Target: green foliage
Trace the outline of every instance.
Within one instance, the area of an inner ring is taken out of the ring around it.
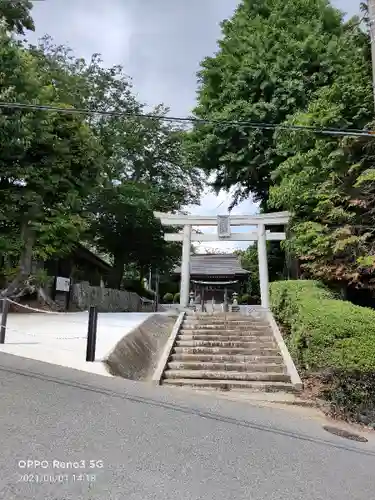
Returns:
[[[251,297],[251,295],[245,293],[239,297],[239,304],[249,304]]]
[[[254,298],[260,297],[259,271],[258,264],[257,243],[251,245],[244,251],[236,251],[236,253],[240,258],[242,268],[250,272],[247,283],[245,285],[245,292]],[[285,269],[285,253],[279,242],[268,241],[267,243],[268,265],[269,279],[271,282],[283,278]]]
[[[347,285],[374,287],[373,260],[367,258],[374,255],[374,237],[371,227],[374,222],[375,180],[370,170],[373,164],[374,140],[363,138],[320,137],[309,133],[279,134],[278,151],[285,156],[289,150],[299,151],[284,161],[274,173],[275,184],[270,191],[270,206],[293,211],[291,247],[300,258],[306,276]],[[291,122],[315,127],[338,126],[362,128],[372,119],[373,109],[371,85],[370,62],[366,57],[367,40],[363,36],[357,36],[352,35],[352,46],[359,48],[353,52],[351,66],[329,87],[321,89],[310,103],[306,112],[297,114],[291,118]]]
[[[24,278],[30,273],[33,259],[47,260],[68,253],[75,242],[84,240],[110,258],[114,269],[108,281],[111,287],[120,288],[125,265],[140,281],[150,268],[168,271],[178,260],[181,250],[179,244],[165,242],[160,222],[153,215],[154,211],[178,211],[184,206],[198,201],[202,185],[200,170],[195,167],[185,144],[183,129],[157,119],[136,117],[146,109],[134,96],[130,81],[120,66],[105,69],[99,55],[94,54],[89,62],[75,56],[68,47],[55,45],[47,35],[37,46],[29,46],[17,41],[13,34],[23,34],[23,28],[33,29],[29,1],[2,1],[0,7],[0,100],[45,105],[66,109],[85,108],[123,113],[127,118],[110,115],[83,115],[48,111],[1,108],[0,117],[0,137],[2,148],[0,163],[0,254],[11,260],[19,260],[18,270]],[[167,114],[168,109],[161,105],[151,111],[151,115]]]
[[[82,226],[82,201],[96,185],[101,165],[101,148],[92,131],[81,116],[52,112],[15,110],[3,108],[0,114],[0,137],[2,148],[0,163],[1,180],[0,185],[0,221],[2,228],[0,247],[9,254],[20,255],[20,268],[27,274],[31,271],[31,254],[47,257],[61,252],[76,240]],[[12,38],[0,30],[0,65],[1,81],[0,100],[9,101],[37,102],[63,107],[48,75],[38,71],[38,59]]]
[[[167,303],[168,304],[173,302],[174,298],[173,294],[171,293],[166,293],[163,298],[164,303]]]
[[[54,278],[48,275],[47,271],[44,269],[37,269],[31,276],[31,282],[37,287],[45,287],[48,285],[52,284]]]
[[[111,286],[118,288],[123,274],[124,265],[135,264],[141,276],[145,274],[151,266],[160,270],[167,270],[176,262],[181,246],[164,242],[161,224],[153,217],[153,211],[177,211],[184,205],[198,201],[202,184],[199,170],[192,165],[185,149],[183,131],[169,123],[153,119],[152,115],[166,114],[168,110],[162,106],[158,106],[150,113],[152,118],[129,117],[125,119],[107,115],[89,120],[90,126],[95,132],[103,148],[104,163],[102,180],[97,186],[96,192],[88,201],[86,207],[89,224],[88,234],[97,248],[110,255],[114,264]],[[99,57],[94,55],[89,65],[81,59],[76,59],[66,47],[55,47],[48,37],[32,50],[43,62],[45,68],[58,82],[59,91],[72,105],[82,108],[92,107],[105,110],[114,109],[125,114],[142,113],[144,107],[133,96],[130,82],[120,66],[108,69],[103,68]],[[75,92],[65,76],[66,72],[75,82]]]
[[[174,303],[179,303],[180,301],[180,294],[179,292],[175,294],[174,297]]]
[[[347,420],[369,425],[374,429],[375,427],[375,371],[365,372],[355,370],[350,370],[336,369],[323,374],[319,378],[323,387],[321,394],[330,404],[330,414],[334,417],[343,418]]]
[[[319,396],[328,401],[330,415],[367,424],[375,424],[375,311],[367,308],[363,308],[338,299],[318,281],[302,281],[275,282],[270,285],[272,310],[283,329],[288,347],[293,358],[307,379],[311,378],[315,387],[319,387]]]
[[[375,178],[373,172],[375,141],[367,137],[355,138],[321,134],[310,131],[279,129],[275,130],[250,128],[240,125],[237,120],[249,120],[266,123],[324,128],[373,128],[373,100],[369,35],[363,31],[357,18],[344,22],[342,15],[325,0],[242,0],[233,17],[222,24],[223,36],[218,54],[203,61],[200,76],[199,99],[195,114],[201,118],[236,120],[236,124],[198,124],[190,136],[190,147],[206,171],[216,176],[214,184],[217,189],[237,188],[233,203],[251,195],[260,202],[263,211],[288,210],[292,215],[288,252],[298,258],[305,276],[345,287],[375,288],[375,234],[373,230],[375,209]]]
[[[179,283],[176,281],[171,281],[167,274],[163,275],[161,275],[159,286],[159,296],[163,298],[166,293],[172,293],[173,297],[179,290]]]
[[[93,199],[92,209],[93,214],[90,231],[97,247],[102,250],[106,250],[113,256],[116,273],[112,281],[111,286],[117,289],[121,281],[124,271],[124,266],[133,262],[140,262],[144,267],[153,263],[154,256],[159,257],[160,249],[164,247],[163,232],[160,223],[155,219],[152,209],[152,203],[148,197],[153,195],[147,185],[142,186],[136,183],[123,183],[116,185],[110,185],[97,191]]]
[[[332,7],[326,0],[242,0],[232,18],[222,23],[223,38],[219,43],[219,51],[212,57],[206,58],[201,65],[198,104],[194,112],[199,118],[219,120],[247,120],[275,124],[282,123],[297,111],[306,109],[317,90],[331,84],[342,70],[350,67],[360,48],[348,34],[340,12]],[[253,129],[241,125],[223,124],[206,124],[196,126],[191,138],[192,147],[198,160],[209,173],[215,174],[214,187],[228,189],[236,185],[235,202],[250,195],[263,202],[267,201],[272,172],[284,161],[284,156],[277,151],[277,138],[272,130]]]
[[[327,369],[356,370],[363,372],[375,370],[375,311],[357,306],[345,301],[339,300],[327,289],[317,282],[301,280],[301,281],[274,282],[270,285],[272,309],[276,317],[286,330],[287,336],[287,343],[292,356],[301,368],[313,372]]]
[[[34,23],[31,17],[30,12],[33,6],[31,0],[1,0],[0,5],[0,27],[2,21],[5,28],[10,31],[19,34],[24,34],[25,29],[33,31],[35,30]]]

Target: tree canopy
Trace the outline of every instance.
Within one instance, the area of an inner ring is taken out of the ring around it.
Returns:
[[[198,201],[202,184],[200,171],[195,167],[184,141],[184,130],[159,118],[169,111],[162,105],[157,106],[145,119],[145,105],[136,99],[130,80],[120,66],[106,68],[97,53],[88,62],[75,56],[68,47],[55,45],[50,37],[45,37],[35,46],[29,46],[14,36],[34,27],[30,12],[31,2],[21,0],[17,2],[2,2],[0,9],[0,102],[47,106],[54,109],[0,107],[0,138],[2,146],[0,158],[0,219],[1,223],[0,254],[7,261],[8,285],[4,294],[18,293],[32,272],[34,259],[44,260],[64,255],[78,242],[87,242],[109,256],[113,264],[113,275],[110,280],[113,285],[120,288],[126,265],[137,270],[141,279],[151,266],[163,271],[173,265],[180,250],[178,245],[165,242],[160,222],[154,217],[154,211],[179,211],[184,206]],[[91,111],[76,113],[77,109]]]
[[[32,8],[32,4],[31,0],[1,0],[0,7],[0,24],[9,31],[18,34],[25,34],[26,29],[27,30],[35,31],[34,23],[30,12]]]
[[[369,37],[356,18],[344,22],[343,15],[326,0],[242,0],[233,17],[222,24],[222,36],[217,54],[204,60],[199,75],[199,95],[195,116],[216,122],[196,125],[189,138],[191,150],[204,169],[215,177],[213,184],[217,190],[236,187],[233,204],[250,197],[259,202],[262,210],[289,210],[292,215],[288,248],[300,261],[305,274],[336,284],[373,287],[374,251],[373,225],[374,177],[372,170],[374,143],[373,138],[327,135],[310,131],[284,129],[289,125],[316,128],[357,129],[370,128],[373,117],[370,47]],[[285,127],[274,129],[279,123]]]

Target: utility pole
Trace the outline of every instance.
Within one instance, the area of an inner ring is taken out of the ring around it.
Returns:
[[[372,78],[374,102],[374,109],[375,107],[375,0],[368,0],[369,23],[370,29],[371,52],[372,60],[372,72],[373,78]]]

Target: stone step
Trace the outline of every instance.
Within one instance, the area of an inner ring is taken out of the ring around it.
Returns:
[[[270,330],[270,325],[245,325],[247,326],[241,325],[213,325],[209,324],[205,325],[199,324],[190,324],[192,323],[186,324],[184,323],[182,326],[183,329],[196,330],[203,330],[212,331],[219,330],[254,331],[259,331]]]
[[[242,389],[254,392],[275,392],[279,391],[292,392],[296,391],[291,383],[281,382],[248,381],[232,380],[231,381],[225,380],[209,380],[189,379],[181,378],[179,379],[165,379],[162,381],[162,385],[181,387],[184,386],[197,389],[202,388],[207,388],[219,390],[226,390],[224,391]]]
[[[214,354],[217,355],[243,355],[264,356],[262,355],[271,356],[275,356],[280,354],[278,349],[274,345],[272,348],[264,347],[258,345],[254,347],[210,347],[199,345],[201,346],[175,346],[173,349],[173,354],[203,354],[210,355]]]
[[[175,353],[171,355],[170,360],[172,361],[187,362],[191,361],[195,362],[199,361],[206,362],[220,363],[221,362],[228,363],[226,362],[241,363],[262,363],[279,364],[283,365],[284,363],[282,356],[280,354],[272,356],[268,355],[252,355],[236,354],[232,355],[230,354],[204,354],[198,353],[192,354],[188,354],[181,352],[183,353]]]
[[[230,320],[239,321],[250,321],[263,320],[267,318],[264,313],[258,314],[240,314],[228,312],[226,313],[217,311],[214,313],[211,312],[207,313],[196,312],[194,313],[189,311],[186,317],[195,319],[204,320],[210,319],[216,321]]]
[[[254,323],[261,323],[268,322],[267,318],[259,318],[242,316],[235,316],[226,318],[222,316],[211,316],[213,315],[202,318],[199,318],[195,316],[185,316],[184,319],[186,321],[199,322],[203,323],[208,322],[215,323],[232,322],[240,324],[245,323],[245,324]]]
[[[190,334],[186,334],[184,332],[178,336],[177,340],[181,341],[194,340],[199,340],[211,342],[217,341],[240,342],[250,342],[248,341],[257,342],[273,342],[275,337],[269,336],[253,336],[250,334],[246,335],[207,335],[198,333]]]
[[[240,362],[204,362],[198,360],[194,361],[170,361],[168,364],[168,370],[200,370],[206,372],[207,370],[218,371],[251,372],[262,372],[285,373],[285,369],[284,365],[280,363],[278,364],[263,363],[257,362],[258,363]]]
[[[272,329],[256,330],[247,330],[225,329],[192,329],[182,328],[180,331],[181,334],[191,335],[195,334],[202,335],[224,335],[229,336],[233,335],[238,336],[245,337],[249,335],[258,337],[267,336],[273,336]]]
[[[194,316],[185,316],[184,319],[185,321],[206,322],[216,323],[229,322],[233,322],[241,324],[242,323],[258,323],[267,322],[267,318],[244,316],[240,316],[236,315],[229,317],[225,318],[224,316],[212,315],[208,315],[207,317],[201,318]]]
[[[258,341],[260,340],[252,341],[243,341],[245,340],[237,341],[228,341],[216,340],[218,341],[210,340],[176,340],[176,346],[181,347],[209,347],[234,348],[254,348],[258,347],[263,348],[275,348],[276,346],[274,342],[270,341]]]
[[[275,382],[290,382],[290,376],[284,373],[262,372],[248,372],[217,370],[218,371],[202,370],[171,370],[167,369],[164,373],[163,377],[167,379],[193,379],[238,380],[256,381]]]

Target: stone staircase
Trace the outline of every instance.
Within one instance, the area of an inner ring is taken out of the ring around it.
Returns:
[[[217,314],[187,313],[178,333],[167,362],[160,383],[169,386],[184,386],[197,388],[225,390],[278,391],[291,391],[295,390],[285,366],[283,358],[273,335],[271,327],[267,320],[260,317],[244,316],[240,314]]]

